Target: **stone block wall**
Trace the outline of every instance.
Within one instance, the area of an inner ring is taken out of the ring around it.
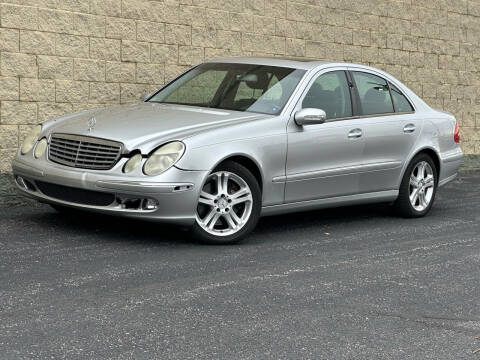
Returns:
[[[77,110],[111,104],[137,101],[140,96],[157,88],[183,70],[208,58],[230,55],[256,55],[305,57],[363,63],[386,70],[402,80],[431,105],[454,113],[460,122],[463,150],[468,154],[480,154],[480,1],[455,0],[296,0],[162,0],[0,0],[0,173],[9,174],[11,161],[26,132],[34,125],[51,117]]]

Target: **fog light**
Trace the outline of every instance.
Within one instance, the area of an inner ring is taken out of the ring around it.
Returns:
[[[28,188],[26,184],[25,183],[23,178],[19,176],[17,176],[16,179],[18,185],[26,190],[28,190]]]
[[[116,201],[121,209],[130,210],[147,211],[156,210],[158,207],[158,201],[154,199],[144,198],[136,198],[124,197],[121,195],[116,197]]]
[[[145,199],[143,200],[142,209],[147,210],[154,210],[158,208],[158,203],[156,200],[152,199]]]
[[[36,159],[38,159],[43,156],[46,150],[47,146],[47,142],[46,138],[42,138],[37,144],[35,148],[34,155]]]

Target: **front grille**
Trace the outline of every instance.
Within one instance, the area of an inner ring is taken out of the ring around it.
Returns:
[[[51,161],[64,165],[79,168],[102,170],[107,170],[112,168],[118,160],[121,154],[122,148],[122,144],[117,142],[91,137],[66,134],[52,134],[50,141],[48,154]]]
[[[44,194],[52,198],[73,203],[95,206],[107,206],[113,203],[115,199],[115,195],[110,193],[106,193],[82,189],[60,185],[39,181],[35,181],[38,189]]]

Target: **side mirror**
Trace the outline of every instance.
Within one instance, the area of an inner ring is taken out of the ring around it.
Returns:
[[[295,113],[294,117],[296,124],[300,126],[317,124],[321,124],[325,122],[326,118],[326,114],[324,110],[315,108],[305,108],[300,110]]]

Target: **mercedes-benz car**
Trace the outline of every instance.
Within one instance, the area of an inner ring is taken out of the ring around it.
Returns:
[[[462,159],[458,125],[454,116],[444,111],[434,110],[397,79],[380,70],[362,65],[320,61],[273,58],[234,57],[210,60],[190,69],[139,103],[88,110],[51,119],[35,127],[24,141],[13,163],[14,180],[22,193],[62,211],[74,208],[161,222],[167,222],[190,226],[196,239],[209,243],[234,243],[252,231],[260,216],[363,203],[391,203],[402,217],[422,217],[430,211],[438,188],[455,178]]]

